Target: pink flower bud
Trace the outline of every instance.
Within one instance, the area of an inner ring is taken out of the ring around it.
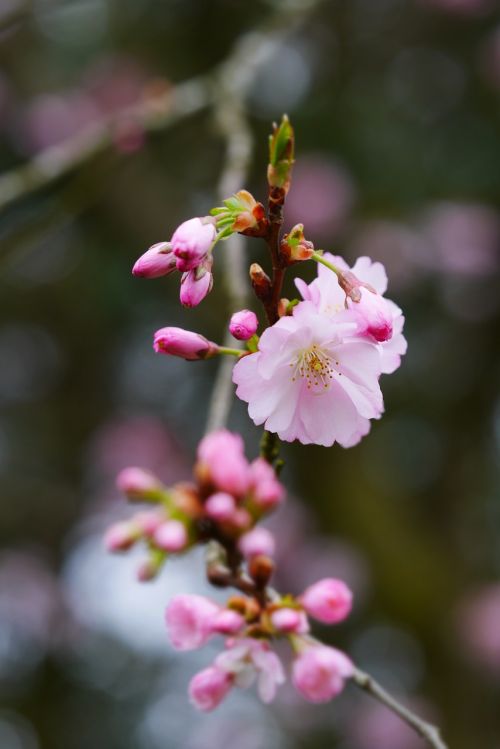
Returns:
[[[165,242],[160,242],[150,247],[136,262],[133,267],[132,272],[134,276],[146,278],[155,278],[167,275],[176,269],[176,258],[172,251],[171,243]]]
[[[173,553],[178,552],[184,549],[188,542],[188,536],[186,528],[184,524],[177,520],[170,520],[161,524],[157,529],[154,535],[154,540],[158,547],[166,551]]]
[[[150,472],[138,467],[129,467],[122,470],[118,475],[116,480],[116,484],[119,490],[126,494],[129,499],[136,500],[146,500],[161,491],[162,486],[158,479]]]
[[[359,303],[350,304],[350,308],[355,312],[361,334],[370,336],[378,342],[388,341],[393,336],[393,319],[394,317],[390,302],[379,294],[365,288],[361,288],[361,299]]]
[[[309,627],[307,619],[303,611],[289,608],[280,608],[273,612],[271,616],[271,621],[274,628],[280,632],[287,633],[304,634],[309,631]]]
[[[235,634],[241,630],[245,623],[243,616],[235,611],[228,609],[221,609],[214,619],[212,625],[212,631],[221,634],[228,635]]]
[[[187,360],[198,360],[207,358],[215,355],[218,350],[218,346],[208,340],[200,334],[175,327],[166,327],[158,330],[154,336],[154,350],[158,353],[163,353],[181,357]]]
[[[309,701],[315,703],[327,702],[341,692],[344,686],[344,680],[353,674],[353,666],[351,661],[344,653],[331,647],[320,645],[310,645],[303,650],[294,661],[292,669],[292,681],[297,690]]]
[[[216,236],[216,230],[212,219],[208,217],[206,219],[194,218],[184,222],[177,228],[172,237],[171,241],[173,252],[177,260],[177,268],[182,271],[188,271],[197,267],[204,258],[209,250]]]
[[[259,457],[252,462],[250,468],[251,481],[253,486],[254,501],[262,510],[270,510],[281,503],[284,497],[284,489],[278,480],[274,470],[270,464],[263,458]]]
[[[345,619],[351,611],[352,605],[352,593],[345,583],[340,580],[332,578],[326,578],[308,587],[299,599],[307,612],[309,614],[319,621],[329,624],[337,623]]]
[[[133,524],[140,529],[141,533],[147,536],[153,536],[156,531],[162,523],[166,521],[165,513],[162,511],[151,510],[153,511],[146,511],[135,514],[132,519]]]
[[[219,522],[229,522],[233,520],[236,509],[236,503],[233,496],[224,492],[218,492],[208,498],[205,504],[205,509],[207,516]]]
[[[216,708],[224,698],[232,686],[234,677],[230,674],[212,666],[205,669],[195,675],[192,679],[189,686],[189,694],[191,702],[195,707],[202,711],[207,712]]]
[[[192,650],[203,646],[213,634],[213,623],[220,610],[219,606],[204,596],[183,594],[174,597],[166,608],[166,622],[173,647],[178,650]]]
[[[154,579],[157,575],[161,567],[161,562],[153,558],[151,558],[140,564],[137,570],[136,574],[138,582],[148,582]]]
[[[249,484],[249,466],[244,454],[244,446],[241,437],[226,430],[220,430],[211,433],[204,437],[200,443],[197,451],[199,463],[198,467],[220,491],[239,496],[247,492]]]
[[[239,550],[245,557],[249,559],[255,556],[264,556],[273,557],[275,550],[275,541],[273,536],[269,530],[260,527],[256,527],[245,534],[239,539],[238,546]]]
[[[107,550],[114,552],[127,550],[138,540],[140,533],[135,525],[129,522],[120,522],[112,525],[106,532],[104,538],[104,543]]]
[[[248,340],[256,333],[258,326],[258,319],[254,312],[249,310],[244,309],[232,315],[229,325],[229,330],[235,339],[244,341]]]
[[[204,267],[200,266],[183,274],[181,279],[180,296],[180,300],[183,305],[190,308],[198,305],[208,294],[211,290],[213,285],[213,277],[210,269],[212,262],[207,262],[204,264],[210,267]]]

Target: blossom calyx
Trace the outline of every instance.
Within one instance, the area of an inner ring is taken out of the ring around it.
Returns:
[[[298,224],[293,227],[289,233],[284,236],[281,242],[280,249],[282,257],[288,265],[297,262],[308,260],[314,252],[314,247],[313,243],[305,239],[304,232],[304,224]]]
[[[268,228],[268,222],[263,205],[255,200],[255,198],[247,190],[241,190],[231,197],[223,201],[223,206],[215,208],[210,212],[216,217],[216,223],[217,227],[222,233],[221,238],[228,237],[231,233],[236,232],[251,236],[266,236]]]
[[[199,360],[209,358],[218,353],[218,345],[209,341],[200,334],[175,327],[164,327],[155,332],[153,346],[156,353],[168,354],[181,357],[187,360]]]

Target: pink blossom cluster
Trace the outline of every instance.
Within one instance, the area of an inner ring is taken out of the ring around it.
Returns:
[[[171,600],[166,611],[166,620],[172,645],[179,650],[192,650],[200,647],[217,634],[228,636],[223,652],[217,656],[212,665],[198,673],[191,680],[189,692],[192,703],[200,710],[209,711],[217,707],[233,687],[247,688],[256,680],[259,697],[266,703],[273,700],[278,686],[285,682],[285,672],[280,659],[271,646],[276,640],[288,640],[293,652],[292,681],[297,690],[310,702],[319,703],[332,699],[343,689],[344,681],[352,675],[353,666],[349,658],[339,650],[322,644],[309,635],[309,616],[328,624],[340,622],[348,616],[352,603],[352,593],[342,581],[328,577],[314,584],[298,597],[266,597],[262,600],[241,596],[232,596],[224,608],[207,598],[195,595],[178,595]]]
[[[236,395],[248,403],[248,412],[254,423],[278,434],[282,440],[331,446],[335,441],[347,448],[356,444],[370,430],[370,420],[380,418],[384,409],[379,381],[381,374],[396,371],[406,350],[406,341],[402,333],[404,318],[398,306],[383,296],[387,286],[387,278],[382,263],[373,263],[368,257],[360,258],[351,271],[343,259],[326,254],[322,257],[329,263],[334,263],[339,273],[319,264],[318,277],[309,285],[297,278],[296,284],[304,300],[292,308],[292,314],[284,316],[265,330],[260,338],[257,351],[242,358],[235,365],[233,379],[237,386]]]
[[[151,246],[136,262],[132,271],[135,276],[150,278],[155,278],[167,275],[176,270],[182,272],[180,294],[180,302],[187,307],[195,307],[205,298],[212,288],[213,282],[212,270],[213,260],[211,251],[216,241],[216,233],[215,220],[211,217],[192,218],[182,223],[175,231],[170,241],[157,243]]]
[[[196,481],[192,483],[180,483],[168,488],[149,472],[133,467],[126,468],[118,475],[117,486],[132,502],[153,503],[154,508],[137,512],[127,520],[113,524],[106,533],[105,544],[110,551],[126,551],[138,542],[143,542],[149,550],[149,557],[137,572],[140,580],[152,579],[162,566],[168,555],[185,551],[197,543],[208,541],[212,538],[222,539],[233,546],[241,558],[273,557],[275,541],[267,529],[255,526],[258,521],[278,506],[284,500],[284,490],[270,464],[260,457],[250,462],[245,458],[243,441],[240,436],[224,429],[207,435],[200,443],[194,472]]]

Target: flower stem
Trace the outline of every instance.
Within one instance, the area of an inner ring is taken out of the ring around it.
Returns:
[[[322,255],[316,252],[311,255],[311,259],[323,265],[328,268],[332,271],[337,275],[338,275],[343,271],[339,268],[329,261],[325,259]]]
[[[232,348],[223,346],[219,346],[218,349],[217,353],[220,354],[229,355],[233,356],[240,357],[245,353],[246,353],[244,350],[240,349]]]

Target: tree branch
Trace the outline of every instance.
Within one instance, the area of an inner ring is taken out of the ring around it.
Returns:
[[[420,735],[429,745],[435,749],[448,749],[442,739],[438,728],[420,718],[408,708],[403,705],[385,690],[373,677],[359,669],[355,668],[352,678],[354,684],[380,702],[397,715]]]

